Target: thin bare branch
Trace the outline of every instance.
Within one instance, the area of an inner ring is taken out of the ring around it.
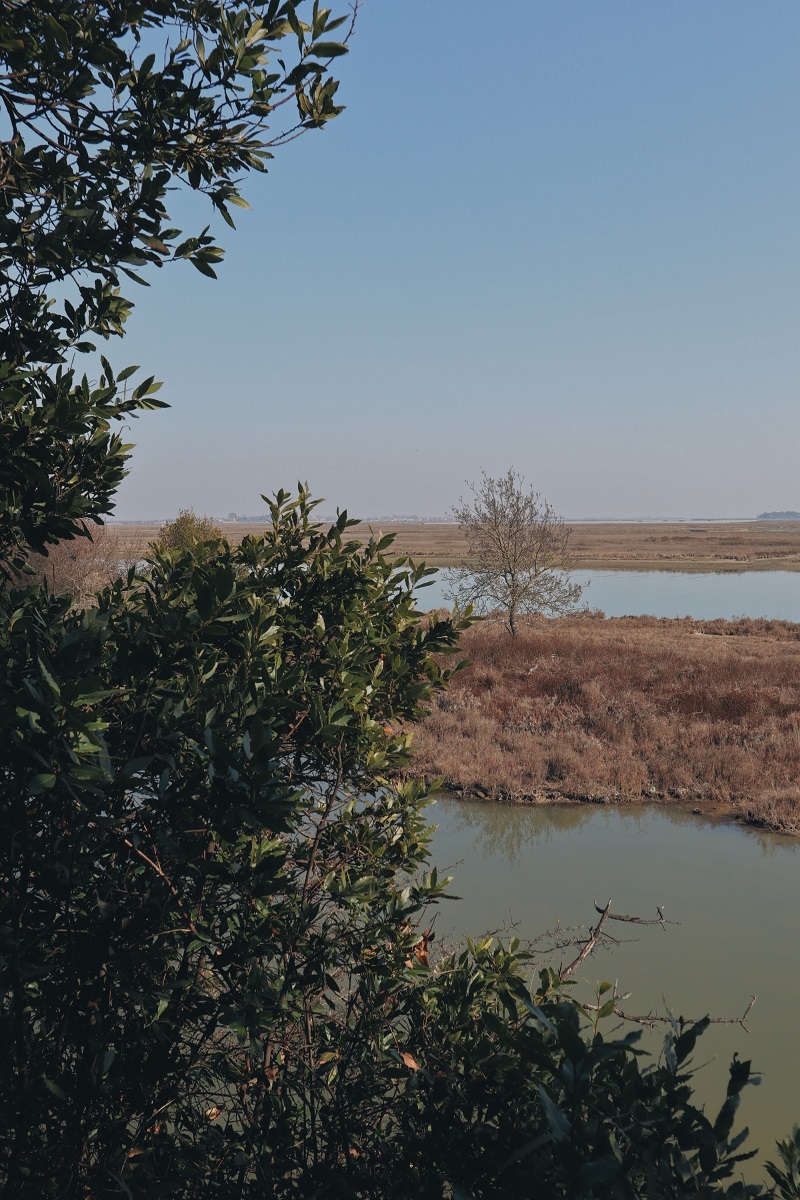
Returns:
[[[582,589],[569,575],[574,565],[569,549],[570,530],[548,502],[526,485],[522,475],[510,469],[504,477],[490,478],[484,470],[480,484],[468,484],[473,498],[461,500],[452,512],[466,538],[469,560],[446,573],[449,596],[461,606],[472,604],[479,613],[502,610],[512,635],[516,635],[519,617],[540,612],[554,615],[566,612],[578,602]]]
[[[576,958],[565,968],[559,971],[562,979],[570,977],[593,951],[600,940],[603,928],[610,916],[611,899],[610,898],[604,910],[600,910],[601,916],[596,926],[591,929],[588,937]]]
[[[653,1012],[643,1015],[629,1014],[615,1004],[613,1012],[621,1019],[653,1029],[658,1024],[670,1024],[677,1023],[680,1028],[697,1023],[700,1018],[690,1018],[678,1017],[677,1019],[670,1015],[664,1015]],[[740,1025],[745,1032],[750,1033],[746,1021],[757,1000],[757,995],[753,995],[741,1016],[708,1018],[709,1024],[728,1025]]]
[[[658,914],[657,918],[649,919],[633,916],[621,914],[608,913],[608,919],[615,921],[632,923],[644,925],[660,925],[663,927],[667,924],[679,925],[681,922],[669,921],[665,918],[663,906],[657,906],[656,910]],[[602,914],[606,913],[607,909],[599,905],[595,899],[594,904],[595,909],[598,914]]]

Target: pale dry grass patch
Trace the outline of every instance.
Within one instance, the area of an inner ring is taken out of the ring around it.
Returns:
[[[591,798],[613,801],[682,800],[725,805],[750,820],[800,833],[800,625],[774,621],[709,622],[577,615],[553,620],[535,620],[514,640],[500,627],[482,623],[468,632],[461,647],[472,665],[458,674],[415,735],[414,770],[421,775],[444,775],[451,787],[520,799]]]
[[[800,787],[790,787],[763,790],[759,796],[742,804],[742,817],[749,822],[791,834],[800,835]]]

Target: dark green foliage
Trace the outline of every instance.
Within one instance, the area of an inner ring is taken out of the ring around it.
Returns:
[[[295,502],[280,494],[272,504],[273,524],[264,536],[200,562],[190,553],[157,553],[146,579],[133,575],[100,595],[97,608],[75,614],[61,598],[23,592],[8,613],[0,720],[7,731],[2,750],[4,1015],[3,1094],[14,1117],[0,1132],[12,1195],[187,1195],[248,1194],[258,1181],[277,1185],[311,1169],[323,1151],[315,1091],[317,1059],[357,1032],[374,1035],[373,979],[401,981],[419,909],[442,890],[437,880],[411,881],[428,839],[417,787],[391,787],[387,776],[405,763],[408,737],[389,723],[413,719],[443,676],[432,655],[452,647],[457,632],[450,621],[421,625],[410,592],[419,574],[385,558],[383,545],[344,542],[345,516],[327,533],[310,525],[310,503],[303,492]]]
[[[767,1163],[767,1170],[776,1187],[775,1194],[782,1200],[798,1200],[800,1196],[800,1127],[795,1126],[790,1137],[777,1145],[781,1166],[771,1163]]]
[[[637,1051],[638,1032],[606,1040],[581,1007],[567,997],[557,976],[545,970],[535,991],[523,981],[527,958],[512,942],[508,949],[488,939],[443,962],[435,973],[419,983],[408,1011],[404,1044],[412,1050],[415,1064],[370,1155],[360,1156],[375,1174],[361,1194],[372,1196],[559,1198],[649,1198],[757,1195],[762,1189],[732,1181],[738,1163],[753,1153],[736,1153],[747,1133],[729,1137],[741,1090],[750,1079],[750,1065],[733,1062],[726,1101],[713,1122],[693,1102],[689,1058],[706,1023],[669,1032],[661,1061],[655,1065]],[[405,1164],[404,1179],[395,1182]]]
[[[12,0],[0,12],[0,405],[0,566],[19,565],[29,547],[39,552],[62,538],[81,535],[80,521],[106,515],[124,471],[126,448],[112,427],[119,419],[160,405],[152,377],[127,390],[131,369],[115,374],[108,362],[91,356],[99,341],[121,334],[133,304],[119,289],[126,278],[143,282],[141,270],[185,258],[207,276],[223,254],[206,229],[190,236],[172,225],[168,211],[170,191],[180,185],[203,194],[231,226],[230,206],[247,206],[237,187],[239,174],[264,169],[274,147],[304,129],[320,127],[340,111],[327,64],[346,49],[329,37],[344,21],[322,8],[286,0],[218,4],[210,0],[37,0],[36,4]],[[98,382],[93,384],[75,365],[83,356]]]

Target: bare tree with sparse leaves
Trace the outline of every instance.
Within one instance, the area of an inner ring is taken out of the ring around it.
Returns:
[[[460,606],[472,604],[477,612],[486,614],[499,609],[504,612],[511,636],[517,636],[519,616],[536,613],[559,615],[573,608],[580,599],[582,587],[571,580],[570,572],[575,564],[569,552],[570,529],[541,495],[526,485],[523,476],[510,468],[504,477],[492,478],[483,469],[480,484],[467,483],[473,498],[461,500],[451,511],[466,536],[469,561],[446,572],[448,596]]]

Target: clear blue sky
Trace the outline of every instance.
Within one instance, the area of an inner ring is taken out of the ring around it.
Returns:
[[[268,175],[245,185],[253,210],[221,235],[228,251],[216,284],[185,263],[163,270],[137,296],[139,306],[114,361],[140,363],[162,380],[171,411],[148,414],[130,427],[137,449],[116,510],[122,519],[169,516],[185,505],[215,515],[263,510],[258,494],[307,478],[314,492],[357,515],[445,512],[483,467],[497,475],[513,464],[567,517],[646,515],[721,516],[800,506],[800,57],[799,0],[483,0],[365,0],[339,92],[348,110],[322,133],[312,133],[279,153]]]

